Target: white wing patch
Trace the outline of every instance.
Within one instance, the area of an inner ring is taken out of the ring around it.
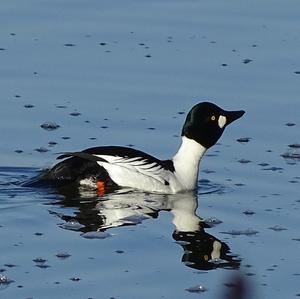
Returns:
[[[98,161],[98,164],[104,167],[108,172],[113,179],[115,179],[117,184],[119,183],[118,181],[122,180],[122,182],[127,181],[129,186],[133,186],[135,184],[140,185],[146,182],[151,185],[151,180],[157,183],[165,185],[165,181],[168,175],[167,176],[168,171],[166,170],[160,165],[155,162],[150,162],[145,159],[141,157],[136,157],[130,158],[117,156],[105,155],[94,155],[108,162]],[[140,180],[137,182],[133,182],[133,180]]]

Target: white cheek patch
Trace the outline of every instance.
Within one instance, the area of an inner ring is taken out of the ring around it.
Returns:
[[[221,129],[226,125],[227,120],[225,116],[221,115],[220,115],[218,119],[218,124]]]

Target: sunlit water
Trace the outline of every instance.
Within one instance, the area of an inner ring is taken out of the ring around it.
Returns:
[[[0,126],[0,298],[192,298],[200,295],[204,298],[224,298],[234,285],[246,283],[250,298],[297,298],[299,294],[300,237],[299,226],[300,139],[299,128],[300,60],[299,3],[292,1],[252,2],[194,1],[97,1],[58,1],[7,1],[1,5],[0,80],[1,93]],[[197,194],[157,195],[129,190],[99,196],[92,191],[62,194],[55,191],[25,188],[20,184],[37,174],[40,170],[53,164],[57,155],[62,152],[109,144],[133,146],[163,159],[172,156],[179,146],[181,127],[187,111],[200,100],[210,100],[227,109],[245,109],[247,114],[228,128],[217,145],[210,149],[202,161]]]

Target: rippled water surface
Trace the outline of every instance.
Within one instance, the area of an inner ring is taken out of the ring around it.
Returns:
[[[14,0],[2,2],[0,16],[0,137],[0,298],[114,298],[118,299],[147,298],[227,298],[225,294],[244,289],[248,298],[296,298],[300,296],[299,278],[300,274],[299,190],[300,174],[300,117],[300,62],[299,3],[295,1],[250,2],[198,1],[33,1]],[[198,194],[158,195],[126,190],[100,196],[92,191],[59,193],[49,189],[41,190],[22,187],[21,183],[33,177],[43,168],[51,166],[59,153],[107,144],[132,146],[162,158],[168,158],[176,152],[180,142],[180,130],[187,112],[196,102],[210,100],[227,109],[245,109],[246,114],[226,130],[219,143],[209,150],[201,163]]]

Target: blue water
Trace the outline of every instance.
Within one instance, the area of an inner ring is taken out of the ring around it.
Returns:
[[[222,298],[238,280],[234,274],[239,274],[249,290],[249,298],[296,298],[299,293],[299,180],[299,160],[300,62],[299,3],[291,0],[265,2],[183,1],[32,1],[12,1],[2,2],[0,14],[0,104],[0,186],[0,298],[192,298],[200,294],[191,292],[201,285],[202,298]],[[180,142],[180,130],[187,111],[196,103],[207,99],[227,109],[243,109],[247,112],[240,120],[229,127],[218,144],[209,151],[201,164],[198,194],[167,197],[130,191],[98,197],[92,193],[66,195],[47,190],[26,189],[20,186],[21,182],[33,176],[41,169],[52,166],[58,153],[100,145],[130,145],[161,158],[168,158],[176,152]],[[210,241],[224,249],[223,258],[214,264],[206,260],[205,244]],[[183,229],[194,216],[204,220],[196,233],[189,236],[175,232]],[[48,131],[39,127],[47,121],[60,125],[56,130]],[[175,215],[179,211],[181,218],[188,220],[178,224]],[[238,138],[247,138],[248,142],[237,142]],[[9,279],[10,283],[1,283],[1,278]]]

